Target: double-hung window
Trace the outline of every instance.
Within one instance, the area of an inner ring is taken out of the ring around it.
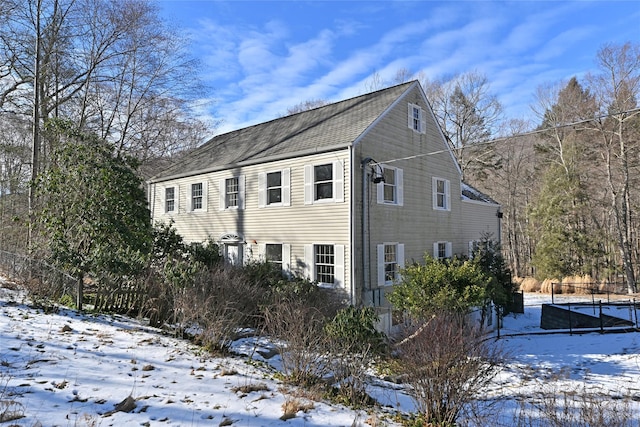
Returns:
[[[267,243],[265,244],[259,244],[258,249],[259,259],[278,266],[289,275],[291,254],[291,245],[283,243]]]
[[[282,267],[283,263],[283,244],[266,244],[265,253],[265,260],[268,262]]]
[[[421,133],[425,133],[426,129],[424,110],[418,105],[409,103],[408,106],[408,127],[416,132]]]
[[[327,202],[344,202],[344,168],[341,161],[334,161],[328,163],[312,165],[306,165],[304,170],[305,188],[305,204],[311,204]]]
[[[450,201],[450,181],[440,178],[434,177],[432,180],[433,202],[433,210],[451,210]]]
[[[377,183],[377,202],[380,204],[403,205],[403,171],[401,169],[380,165],[381,173],[384,178],[383,182]]]
[[[314,166],[314,179],[313,183],[314,187],[314,201],[325,199],[333,199],[333,165],[329,162],[328,164],[318,165]]]
[[[404,244],[392,243],[385,243],[377,245],[378,277],[378,286],[385,286],[392,285],[395,280],[399,278],[399,271],[404,265]]]
[[[190,193],[190,205],[192,211],[198,210],[202,210],[204,206],[203,202],[204,196],[204,184],[201,182],[197,183],[191,184]]]
[[[282,202],[282,174],[279,170],[278,172],[274,172],[266,174],[267,186],[267,203],[268,205]]]
[[[333,245],[321,244],[323,245],[314,245],[315,269],[315,276],[317,281],[321,283],[332,284],[334,283],[335,275],[335,253]]]
[[[266,173],[263,172],[258,174],[258,188],[259,192],[258,197],[258,204],[261,209],[267,206],[290,206],[290,168],[280,170]]]
[[[220,210],[231,209],[244,209],[244,203],[245,179],[244,175],[236,176],[219,180],[220,202]]]
[[[166,213],[175,212],[176,208],[176,188],[174,187],[169,187],[165,188],[165,211]]]
[[[305,275],[311,280],[324,285],[337,286],[343,286],[345,278],[345,249],[344,245],[330,244],[311,244],[305,246]]]
[[[234,177],[232,178],[227,178],[225,181],[225,191],[226,207],[229,208],[238,207],[239,203],[239,177]]]
[[[452,243],[444,241],[438,241],[433,244],[433,257],[440,260],[447,259],[452,257]]]

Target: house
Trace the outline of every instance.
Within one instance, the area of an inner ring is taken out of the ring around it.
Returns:
[[[264,259],[282,265],[283,269],[344,291],[353,304],[377,306],[385,330],[391,325],[391,311],[385,297],[404,262],[422,260],[425,251],[440,259],[465,253],[487,232],[499,238],[500,205],[461,182],[461,170],[438,125],[420,84],[413,81],[264,123],[216,136],[149,181],[149,202],[153,220],[164,222],[172,220],[185,241],[203,241],[210,238],[220,243],[228,262],[240,264],[250,259]]]

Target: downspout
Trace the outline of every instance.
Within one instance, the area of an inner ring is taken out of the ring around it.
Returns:
[[[501,220],[503,217],[503,213],[500,207],[497,211],[496,213],[497,219],[497,240],[500,245],[502,245],[501,238]]]
[[[362,175],[362,219],[361,223],[362,231],[362,257],[363,279],[363,293],[362,302],[364,302],[364,296],[366,291],[370,289],[370,258],[369,235],[369,220],[368,197],[369,189],[368,170],[367,166],[374,160],[368,157],[361,161]]]

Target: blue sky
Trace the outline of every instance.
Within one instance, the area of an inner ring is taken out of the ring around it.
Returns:
[[[190,34],[193,54],[202,60],[204,81],[213,88],[213,99],[202,100],[203,109],[222,121],[217,134],[273,119],[281,115],[290,107],[310,99],[337,101],[368,92],[373,74],[377,73],[384,80],[391,79],[399,69],[405,68],[414,73],[422,72],[432,80],[474,70],[486,74],[508,117],[529,119],[536,88],[542,84],[554,83],[595,70],[596,52],[605,43],[640,42],[640,0],[614,1],[326,1],[224,1],[202,0],[156,0],[165,18]]]

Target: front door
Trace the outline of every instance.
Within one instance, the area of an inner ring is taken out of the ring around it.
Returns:
[[[242,256],[242,244],[234,243],[225,243],[225,259],[228,264],[235,266],[241,266],[243,261]]]

